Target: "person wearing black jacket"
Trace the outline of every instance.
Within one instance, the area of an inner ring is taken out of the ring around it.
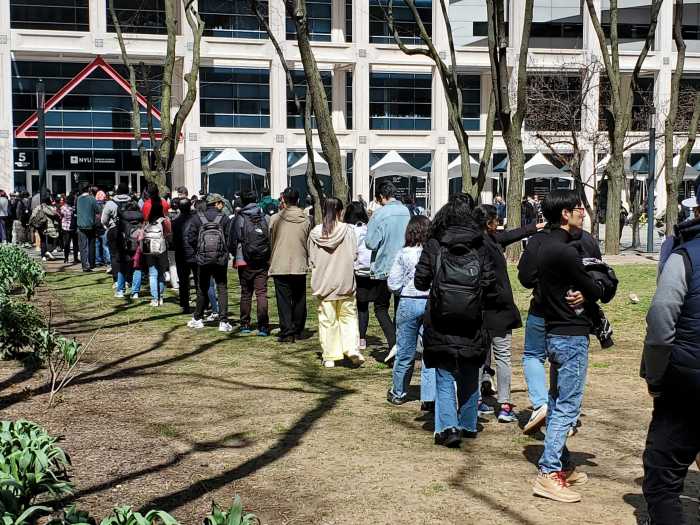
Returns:
[[[491,347],[496,365],[497,383],[497,401],[500,406],[497,421],[505,423],[517,421],[511,402],[511,386],[512,370],[511,366],[512,348],[512,330],[522,326],[519,310],[515,304],[508,274],[506,262],[503,251],[509,245],[535,234],[543,225],[530,224],[523,227],[505,231],[499,231],[497,209],[491,205],[481,205],[474,210],[475,218],[484,232],[484,243],[493,261],[496,280],[494,300],[485,311],[484,323],[491,336]],[[481,413],[486,412],[480,407]]]
[[[479,396],[479,368],[483,365],[489,342],[488,333],[483,324],[463,325],[446,327],[435,322],[439,312],[433,312],[430,299],[425,311],[423,339],[425,366],[436,369],[435,444],[458,448],[462,435],[475,438],[477,429],[477,404]],[[473,199],[464,193],[451,196],[447,204],[438,211],[431,226],[428,241],[425,245],[415,271],[414,282],[416,289],[423,291],[430,290],[438,270],[438,260],[448,251],[452,253],[471,253],[475,251],[481,267],[481,287],[485,292],[491,289],[495,280],[492,261],[484,242],[483,235],[472,215]],[[457,404],[455,404],[455,381],[457,386]]]
[[[228,321],[228,314],[227,263],[223,264],[198,264],[197,289],[197,303],[193,318],[188,322],[187,326],[194,329],[200,329],[204,327],[203,318],[209,299],[208,293],[211,277],[215,281],[219,303],[219,332],[231,332],[232,328]],[[233,246],[231,240],[231,222],[228,216],[222,211],[224,207],[224,201],[221,195],[214,193],[208,195],[206,199],[206,209],[203,213],[207,221],[214,221],[218,219],[226,241],[228,251],[227,255],[233,253]],[[193,214],[186,231],[185,244],[185,259],[197,261],[199,234],[202,227],[201,212]]]
[[[546,226],[530,238],[518,264],[518,278],[522,286],[533,291],[525,329],[525,337],[522,364],[530,401],[533,408],[530,418],[523,429],[524,433],[536,432],[545,422],[547,410],[548,391],[544,363],[546,358],[545,341],[545,325],[544,314],[537,287],[538,279],[538,273],[537,268],[540,248],[547,238],[551,230],[550,225]],[[589,233],[582,229],[576,229],[570,232],[572,237],[571,245],[575,247],[582,258],[602,258],[598,243]],[[548,204],[546,198],[542,205],[544,212]]]
[[[192,274],[196,275],[196,261],[192,258],[187,259],[186,252],[187,227],[192,217],[191,209],[192,201],[186,197],[178,198],[178,204],[179,214],[172,221],[172,241],[175,254],[175,262],[179,283],[179,303],[183,314],[191,314],[190,299],[190,278]]]
[[[538,278],[538,290],[544,315],[546,336],[546,352],[551,365],[546,434],[544,444],[544,450],[540,458],[538,475],[533,485],[533,494],[557,501],[569,503],[580,501],[581,496],[569,487],[587,482],[586,474],[575,471],[566,444],[569,431],[575,426],[579,415],[584,391],[588,361],[589,334],[592,327],[592,322],[584,305],[594,303],[602,297],[602,289],[585,269],[579,251],[572,243],[573,239],[572,233],[582,228],[585,211],[578,194],[573,190],[554,190],[546,197],[545,216],[551,227],[551,231],[540,247],[537,266]]]

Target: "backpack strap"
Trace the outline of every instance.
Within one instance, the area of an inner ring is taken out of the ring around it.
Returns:
[[[215,219],[213,222],[217,225],[220,225],[223,219],[223,215],[219,214]]]
[[[200,220],[202,225],[205,225],[209,223],[210,222],[206,216],[201,212],[197,212],[197,214]]]

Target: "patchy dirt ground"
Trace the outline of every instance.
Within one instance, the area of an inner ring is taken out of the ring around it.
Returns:
[[[84,274],[55,265],[37,299],[46,308],[50,300],[56,329],[86,341],[94,330],[99,329],[90,358],[81,375],[62,394],[57,408],[47,409],[46,371],[29,372],[8,361],[0,364],[0,404],[3,418],[29,418],[64,436],[63,447],[72,455],[77,504],[101,519],[114,505],[167,509],[186,525],[201,522],[214,499],[224,506],[238,493],[247,509],[258,514],[265,524],[551,524],[631,524],[646,516],[641,491],[641,457],[651,404],[637,373],[645,316],[654,285],[654,266],[638,264],[616,268],[622,281],[618,298],[606,308],[615,326],[617,347],[604,351],[594,342],[580,433],[568,442],[576,460],[592,479],[582,490],[583,502],[571,506],[531,497],[530,487],[542,449],[542,436],[524,437],[518,425],[485,420],[479,438],[462,444],[462,450],[450,450],[432,445],[432,423],[420,412],[418,401],[395,408],[384,401],[391,371],[379,361],[387,350],[379,345],[377,325],[371,326],[375,350],[362,369],[321,369],[316,335],[294,345],[279,346],[273,339],[220,334],[213,328],[195,332],[187,329],[172,296],[163,308],[153,310],[146,301],[132,302],[113,299],[108,275]],[[515,333],[513,396],[522,420],[530,415],[521,365],[522,329]],[[696,522],[700,476],[695,469],[689,475],[684,498],[690,522]],[[238,313],[235,279],[231,273],[231,312]],[[527,308],[527,293],[516,288],[517,303]],[[639,295],[639,305],[628,301],[630,292]],[[313,314],[307,326],[315,333]]]

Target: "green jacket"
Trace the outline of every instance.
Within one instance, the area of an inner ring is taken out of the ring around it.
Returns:
[[[95,197],[90,194],[83,194],[78,197],[76,206],[77,224],[78,229],[88,230],[96,228],[99,216],[101,215],[100,210]]]

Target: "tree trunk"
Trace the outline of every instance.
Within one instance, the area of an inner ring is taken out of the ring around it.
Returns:
[[[625,176],[623,170],[623,149],[621,145],[616,148],[612,148],[611,157],[607,166],[608,180],[608,187],[606,208],[605,249],[605,255],[619,254],[619,241],[620,209],[622,189],[622,182]]]
[[[320,142],[325,158],[328,163],[331,178],[333,182],[333,188],[334,196],[342,201],[344,206],[349,203],[349,191],[345,173],[343,169],[338,141],[333,128],[331,114],[328,108],[328,102],[319,70],[311,46],[305,0],[295,0],[293,17],[296,29],[298,46],[307,82],[308,89],[310,93]]]

